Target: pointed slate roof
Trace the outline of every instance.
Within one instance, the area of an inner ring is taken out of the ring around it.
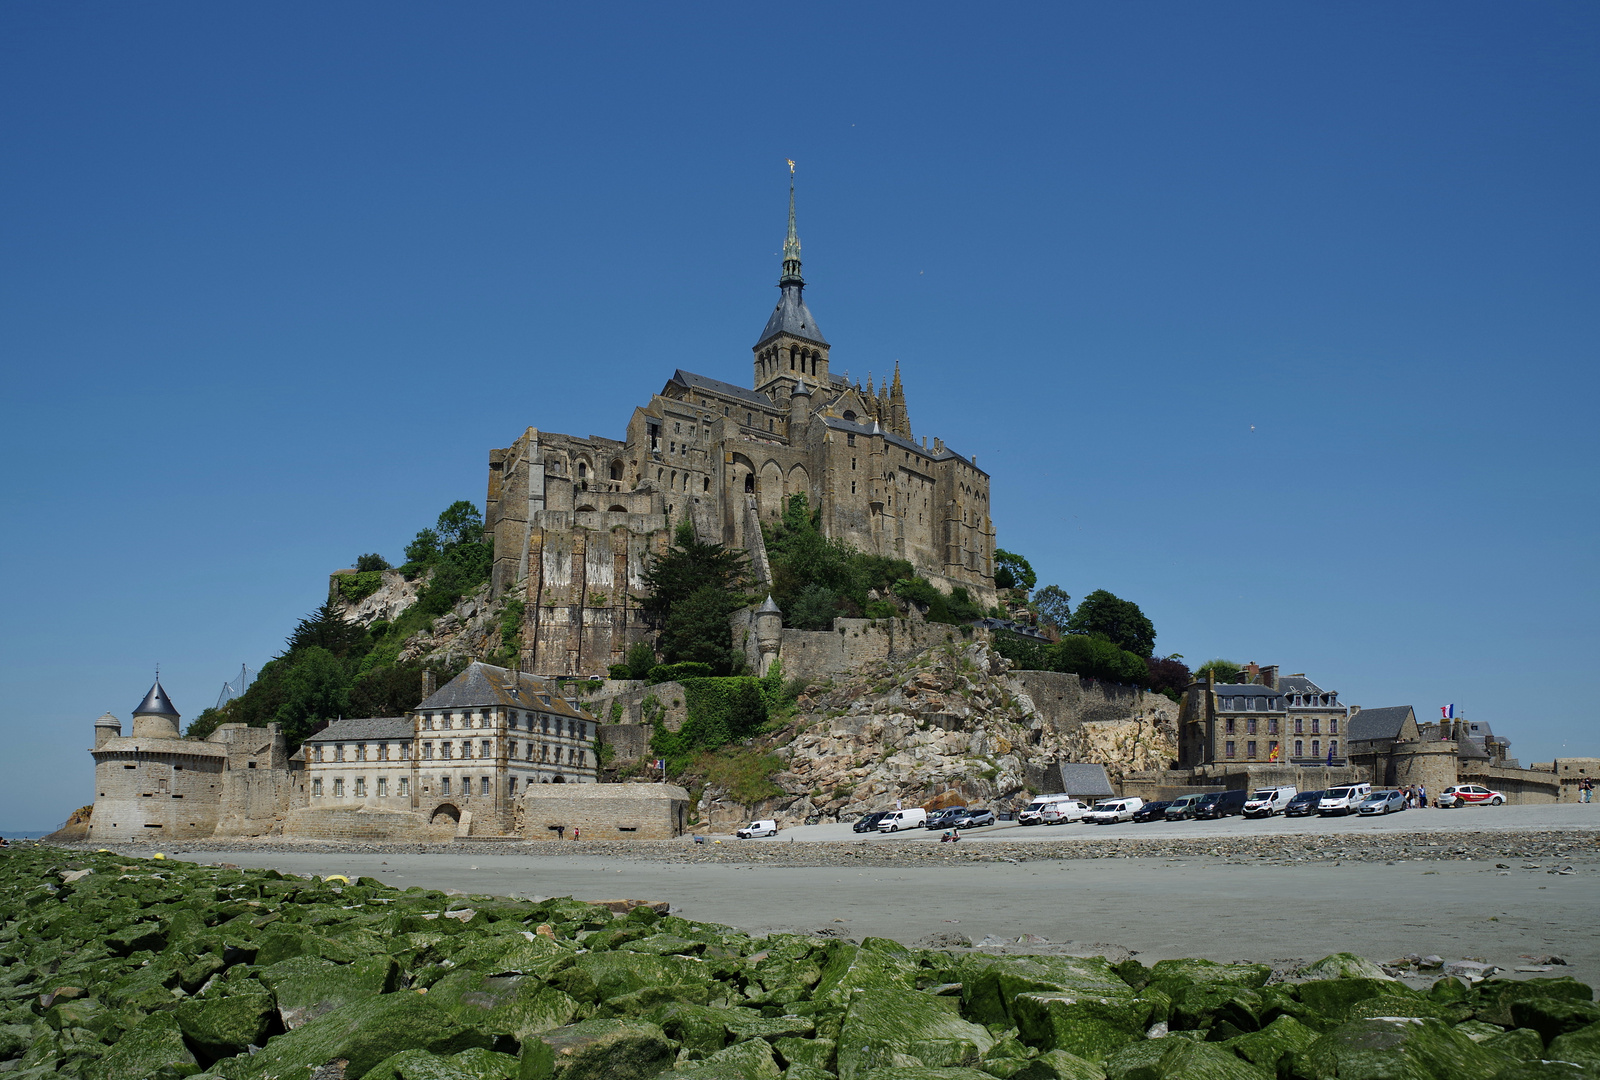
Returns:
[[[157,678],[150,690],[133,712],[133,716],[148,715],[158,715],[177,719],[180,715],[168,697]]]
[[[757,614],[767,614],[772,613],[781,614],[781,610],[776,604],[771,595],[769,594],[764,602],[757,610]]]
[[[1099,764],[1085,763],[1058,763],[1058,770],[1062,784],[1062,791],[1074,797],[1099,798],[1114,797],[1116,793],[1109,781],[1105,767]]]
[[[757,347],[780,334],[788,334],[797,338],[825,346],[829,344],[817,325],[814,317],[803,299],[803,284],[783,285],[781,297],[756,343]]]
[[[1358,742],[1398,738],[1406,717],[1415,715],[1412,706],[1397,706],[1362,709],[1348,721],[1347,742]]]

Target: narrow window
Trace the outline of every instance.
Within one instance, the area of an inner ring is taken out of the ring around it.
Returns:
[[[511,777],[508,781],[508,794],[514,797],[516,793],[517,785],[517,777]]]
[[[1225,756],[1230,759],[1235,757],[1235,741],[1230,740],[1225,743]]]
[[[354,784],[354,795],[357,797],[365,797],[366,793],[365,777],[356,777]]]
[[[1295,757],[1303,757],[1303,740],[1295,740],[1294,746],[1295,748],[1294,753]]]
[[[376,787],[376,792],[379,797],[387,797],[388,793],[388,781],[386,777],[378,777]]]
[[[344,793],[344,782],[342,778],[335,778],[333,784],[333,793],[334,797],[342,797]]]
[[[451,792],[451,784],[450,779],[447,775],[441,778],[441,794],[444,796],[449,796]]]
[[[1248,759],[1255,759],[1257,755],[1257,742],[1253,740],[1247,741],[1246,755]]]
[[[1337,756],[1338,750],[1338,745],[1337,740],[1330,740],[1329,745],[1329,752],[1330,756]]]
[[[480,795],[487,796],[491,794],[491,777],[484,776],[480,778]]]
[[[488,758],[493,756],[492,749],[492,744],[490,740],[483,740],[481,743],[480,756],[484,758]]]
[[[1331,718],[1329,725],[1329,734],[1338,734],[1338,718]]]
[[[409,793],[409,782],[407,777],[401,777],[398,781],[398,796],[407,796]]]
[[[856,435],[853,433],[847,433],[847,445],[852,447],[856,445]]]
[[[321,778],[313,778],[311,795],[319,797],[323,795],[323,782]]]
[[[1225,725],[1226,734],[1233,734],[1235,731],[1235,718],[1227,718]]]
[[[1313,734],[1320,734],[1320,718],[1313,717],[1311,721],[1311,730]]]

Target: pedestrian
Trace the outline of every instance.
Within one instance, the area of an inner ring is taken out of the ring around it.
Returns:
[[[573,839],[576,843],[580,838],[580,827],[574,826],[573,831]]]
[[[1586,776],[1579,783],[1580,801],[1585,804],[1592,802],[1593,784],[1592,779]]]
[[[1418,788],[1419,804],[1419,808],[1424,809],[1428,808],[1427,794],[1425,785],[1419,783]]]
[[[565,825],[557,825],[555,828],[558,834],[558,840],[565,840]]]

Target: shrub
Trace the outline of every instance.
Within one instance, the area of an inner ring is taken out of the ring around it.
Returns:
[[[647,680],[651,685],[671,681],[679,681],[689,678],[702,678],[712,676],[714,672],[711,664],[700,662],[689,661],[673,664],[661,664],[653,666],[648,673]]]
[[[379,554],[373,553],[360,555],[356,564],[356,569],[361,572],[390,570],[391,566],[385,558]]]

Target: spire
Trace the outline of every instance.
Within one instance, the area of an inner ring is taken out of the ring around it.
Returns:
[[[911,428],[897,359],[895,366],[892,386],[890,392],[890,429],[896,434],[908,439],[912,438]]]
[[[167,717],[178,718],[179,714],[162,687],[157,676],[156,682],[132,714],[136,717],[142,715],[154,715]]]
[[[788,160],[791,178],[787,234],[784,246],[783,271],[780,280],[780,286],[796,285],[803,286],[804,282],[801,276],[801,247],[797,233],[795,206],[795,162]]]

